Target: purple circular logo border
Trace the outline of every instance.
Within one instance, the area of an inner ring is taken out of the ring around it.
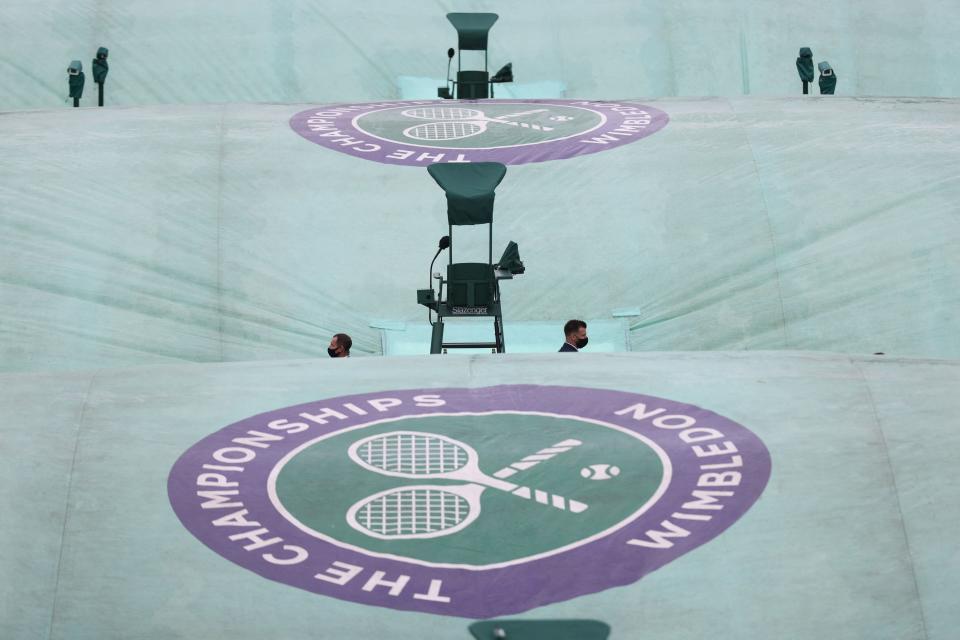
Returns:
[[[422,167],[437,162],[498,162],[511,165],[566,159],[613,149],[650,136],[665,127],[669,121],[669,115],[662,110],[633,101],[604,101],[549,99],[507,99],[470,101],[427,100],[323,105],[296,113],[289,120],[292,130],[309,141],[332,150],[385,164]],[[356,125],[357,118],[371,112],[413,106],[481,106],[485,104],[553,105],[586,109],[601,114],[603,121],[602,126],[589,129],[582,133],[540,143],[529,143],[491,148],[449,148],[385,140],[363,130]]]
[[[175,463],[168,478],[168,495],[175,514],[192,534],[220,555],[268,579],[343,600],[396,609],[480,619],[508,615],[633,582],[724,532],[754,504],[766,486],[772,468],[769,453],[758,437],[738,423],[701,408],[651,396],[603,389],[530,385],[504,385],[492,387],[395,390],[338,397],[275,410],[241,420],[207,436],[185,452]],[[283,517],[272,505],[268,491],[270,472],[291,450],[312,439],[387,418],[426,416],[437,413],[493,411],[541,412],[604,422],[638,433],[656,443],[670,458],[673,478],[663,494],[642,515],[609,534],[566,551],[520,563],[488,569],[442,568],[364,553],[312,537]],[[367,416],[347,412],[298,432],[269,426],[305,422],[299,414],[349,405],[367,407]],[[681,513],[696,498],[692,491],[730,491],[730,496],[715,497],[704,510]],[[705,473],[738,473],[736,486],[703,485]],[[227,448],[244,449],[255,456],[245,462],[229,462],[212,457]],[[213,525],[214,520],[245,509],[246,529]],[[384,586],[366,590],[370,577],[378,575],[383,583],[408,577],[399,594]],[[211,498],[201,490],[219,490],[222,508],[204,509],[200,505]],[[254,446],[235,440],[250,437],[250,430],[275,436]],[[441,397],[442,406],[418,406],[417,397]],[[715,429],[723,438],[696,439],[697,429]],[[387,410],[375,414],[368,400],[386,400]],[[650,536],[651,531],[669,531],[672,535]],[[243,467],[243,472],[229,471],[229,467]]]

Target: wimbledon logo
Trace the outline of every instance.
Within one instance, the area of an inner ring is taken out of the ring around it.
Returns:
[[[528,100],[448,101],[440,100],[334,105],[323,106],[298,113],[289,120],[293,130],[311,142],[344,153],[388,164],[423,166],[436,162],[468,162],[493,161],[508,164],[520,164],[567,158],[612,149],[649,136],[666,126],[669,118],[663,111],[638,103],[560,100]]]
[[[174,465],[167,483],[172,506],[183,524],[212,550],[264,577],[319,594],[372,605],[473,618],[496,617],[630,583],[720,534],[746,512],[763,490],[770,475],[770,457],[762,442],[744,427],[709,411],[659,398],[608,390],[549,386],[509,385],[477,389],[403,390],[341,397],[268,412],[225,427],[192,446]]]

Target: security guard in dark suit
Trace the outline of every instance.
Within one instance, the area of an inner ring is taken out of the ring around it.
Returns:
[[[587,324],[583,320],[571,319],[564,326],[565,342],[558,351],[561,352],[578,352],[588,345],[587,328]]]

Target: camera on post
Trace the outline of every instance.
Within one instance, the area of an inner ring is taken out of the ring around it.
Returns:
[[[830,64],[826,61],[823,61],[818,64],[818,68],[820,73],[819,81],[820,93],[824,95],[834,95],[837,81],[835,73]]]
[[[106,47],[99,47],[95,57],[92,61],[92,68],[94,81],[98,86],[98,106],[104,106],[104,85],[109,70],[109,66],[107,60],[109,52]]]
[[[799,49],[799,55],[796,61],[796,65],[802,84],[803,94],[808,95],[808,84],[814,81],[814,71],[812,51],[809,47],[804,47]]]
[[[103,47],[99,47],[95,57],[92,61],[92,68],[94,81],[98,84],[103,84],[105,81],[109,70],[109,66],[107,60],[109,52],[107,48]]]
[[[85,75],[82,70],[82,63],[78,60],[73,60],[67,68],[68,76],[69,97],[73,99],[73,107],[79,107],[79,102],[82,97],[85,81]]]

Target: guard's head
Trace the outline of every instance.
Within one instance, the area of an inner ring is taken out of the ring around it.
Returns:
[[[578,334],[581,330],[586,331],[587,325],[584,321],[576,319],[571,319],[564,324],[564,334],[568,337]]]
[[[587,323],[581,320],[575,319],[571,319],[564,324],[564,332],[566,341],[574,345],[579,349],[583,348],[588,344],[587,329]]]
[[[352,346],[352,340],[349,335],[342,333],[338,333],[333,336],[328,347],[328,354],[332,357],[348,357]]]

